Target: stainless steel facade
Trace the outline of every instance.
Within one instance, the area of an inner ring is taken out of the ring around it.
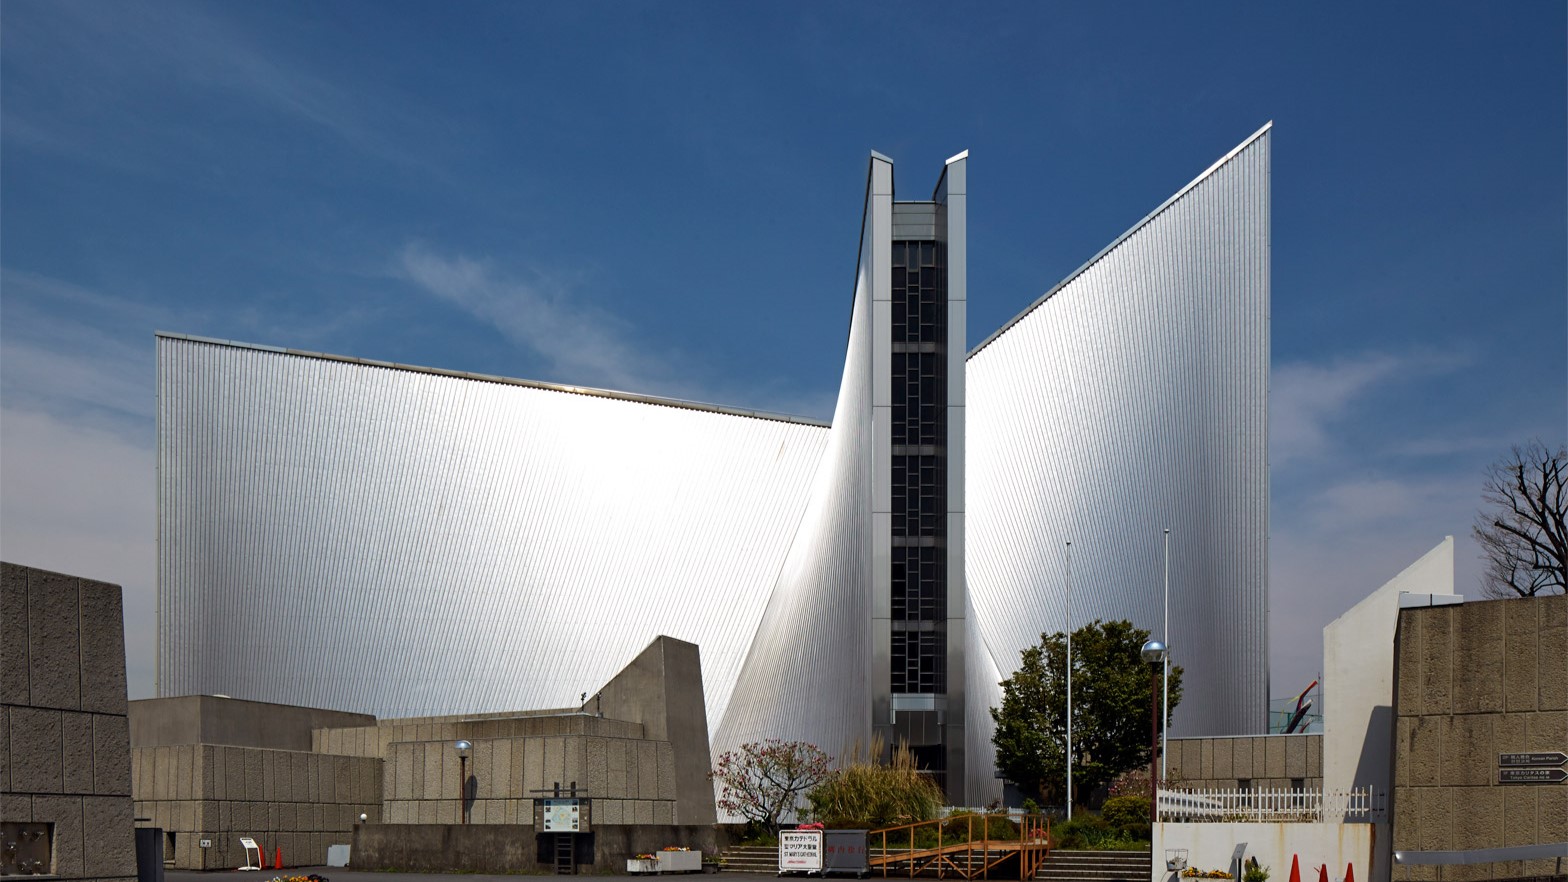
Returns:
[[[1001,703],[997,680],[1016,669],[1020,650],[1067,626],[1066,542],[1072,541],[1072,625],[1119,617],[1162,634],[1162,530],[1171,528],[1171,661],[1185,669],[1184,698],[1173,716],[1173,731],[1192,736],[1264,732],[1268,687],[1267,548],[1268,523],[1267,422],[1270,287],[1269,130],[1266,126],[971,353],[968,360],[968,574],[971,608],[970,665],[987,673],[970,679],[971,799],[999,791],[989,778],[993,726],[985,709]]]
[[[995,794],[988,710],[1022,648],[1064,625],[1062,543],[1074,540],[1074,622],[1116,616],[1158,626],[1160,530],[1172,526],[1172,655],[1189,673],[1176,728],[1188,735],[1261,731],[1266,705],[1266,409],[1268,342],[1268,148],[1265,128],[973,352],[966,354],[966,154],[950,159],[930,200],[895,202],[892,161],[872,156],[844,373],[832,425],[618,393],[458,374],[172,335],[159,335],[159,695],[206,693],[399,716],[573,706],[660,633],[700,644],[715,751],[767,737],[810,739],[840,757],[879,734],[939,752],[953,800],[976,804]],[[941,528],[915,542],[942,548],[943,602],[917,616],[899,611],[897,553],[914,540],[895,529],[898,457],[933,456]],[[939,337],[915,344],[894,337],[894,243],[929,243],[938,250],[943,314]],[[937,444],[897,444],[894,365],[909,352],[941,353]],[[901,633],[941,634],[940,676],[897,681],[891,672]]]
[[[722,715],[747,646],[800,519],[829,431],[819,424],[545,386],[505,382],[163,335],[158,340],[159,695],[210,693],[398,717],[574,706],[662,633],[700,645],[709,714]]]
[[[964,246],[966,153],[949,160],[930,201],[895,202],[893,162],[874,153],[870,161],[849,342],[831,438],[806,512],[747,657],[737,688],[714,737],[715,750],[731,749],[747,741],[776,737],[813,741],[838,757],[869,750],[877,735],[886,748],[900,741],[928,754],[931,767],[943,769],[952,799],[963,801],[964,765],[963,411],[966,250]],[[893,326],[911,307],[895,305],[895,243],[919,243],[940,255],[940,321],[927,317],[933,339],[909,343]],[[910,573],[893,558],[906,548],[941,548],[945,601],[930,615],[911,614],[899,600]],[[924,495],[939,528],[918,536],[898,525],[914,504],[895,499],[894,489],[915,492],[894,477],[895,463],[919,458],[940,463]],[[939,636],[940,658],[928,658],[943,685],[934,689],[896,682],[892,665],[901,657],[897,642],[910,636]],[[898,366],[921,354],[940,359],[941,389],[899,399]],[[917,399],[928,408],[927,427],[940,434],[929,445],[910,443],[895,423],[919,422],[908,402]]]

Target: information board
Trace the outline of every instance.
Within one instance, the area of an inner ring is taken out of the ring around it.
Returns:
[[[578,832],[582,830],[580,800],[573,798],[546,798],[542,800],[543,808],[542,831],[547,832]]]
[[[779,831],[779,872],[791,871],[800,872],[820,872],[823,867],[823,847],[824,835],[821,830],[804,831]]]

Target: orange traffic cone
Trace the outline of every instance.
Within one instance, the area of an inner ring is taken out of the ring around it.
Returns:
[[[1326,865],[1327,864],[1319,866],[1319,882],[1329,882]]]
[[[1301,877],[1299,867],[1299,859],[1297,855],[1293,854],[1291,867],[1288,882],[1301,882]]]
[[[1344,882],[1354,882],[1353,869],[1353,865],[1347,862],[1347,870],[1344,878]]]
[[[276,847],[274,859],[274,869],[282,869],[283,867],[281,853],[281,845]]]

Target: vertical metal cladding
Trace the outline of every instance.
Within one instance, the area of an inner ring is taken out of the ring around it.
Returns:
[[[885,654],[878,669],[873,645],[874,523],[886,524],[886,519],[873,517],[875,489],[873,412],[875,349],[874,288],[885,283],[887,271],[876,263],[874,202],[890,202],[890,190],[882,194],[868,192],[867,230],[863,235],[845,364],[829,442],[811,488],[810,501],[799,524],[731,698],[712,741],[716,756],[747,742],[775,738],[810,741],[838,759],[870,748],[874,683],[887,681]]]
[[[384,717],[574,706],[661,633],[699,644],[715,752],[769,737],[812,741],[837,757],[919,722],[926,747],[942,746],[951,797],[974,806],[997,795],[989,713],[1024,647],[1065,626],[1063,543],[1073,541],[1073,624],[1120,617],[1161,632],[1161,531],[1171,527],[1171,657],[1187,671],[1174,729],[1185,736],[1263,731],[1267,701],[1266,587],[1269,252],[1268,127],[1264,128],[966,357],[966,155],[952,158],[931,203],[893,203],[892,162],[873,155],[844,370],[832,426],[621,394],[485,378],[167,335],[158,338],[159,694],[206,693],[375,713]],[[945,339],[894,340],[893,240],[938,244],[946,262]],[[893,368],[945,353],[938,437],[895,438]],[[937,518],[946,595],[894,588],[894,517]],[[943,635],[945,668],[906,665],[902,681],[892,679],[894,625]],[[903,511],[894,504],[892,475],[900,461],[908,470]],[[926,457],[947,482],[927,495],[926,461]]]
[[[574,706],[661,633],[700,645],[710,714],[721,715],[800,516],[829,432],[821,425],[249,347],[165,336],[159,338],[159,694],[209,693],[399,716]]]
[[[1185,671],[1183,701],[1173,715],[1173,731],[1194,736],[1263,731],[1267,701],[1267,416],[1270,277],[1269,143],[1267,126],[974,351],[968,357],[967,575],[969,591],[969,704],[970,797],[978,800],[996,791],[989,708],[1000,704],[998,681],[1017,668],[1019,650],[1066,626],[1064,547],[1073,542],[1072,624],[1126,617],[1157,635],[1162,632],[1162,536],[1171,528],[1171,655]]]

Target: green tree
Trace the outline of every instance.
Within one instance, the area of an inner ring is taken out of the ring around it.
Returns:
[[[1073,632],[1073,786],[1075,803],[1125,770],[1148,765],[1150,757],[1151,671],[1139,654],[1150,633],[1124,620],[1105,622],[1097,620]],[[1038,792],[1049,805],[1065,803],[1067,696],[1067,638],[1063,632],[1042,636],[1039,645],[1023,649],[1020,668],[1001,684],[1003,691],[1002,707],[989,709],[997,728],[993,737],[999,771],[1023,789]],[[1176,708],[1181,698],[1182,668],[1171,665],[1169,685],[1170,708]]]

